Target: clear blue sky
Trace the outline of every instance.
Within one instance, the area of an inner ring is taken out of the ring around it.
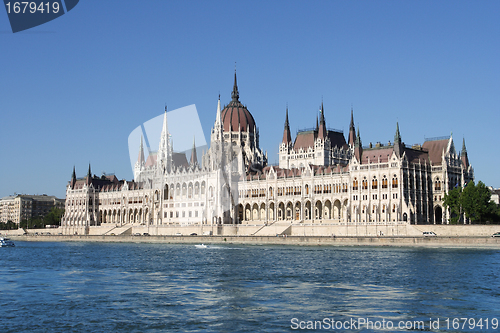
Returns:
[[[397,121],[406,144],[423,143],[425,137],[445,136],[452,132],[459,150],[464,137],[477,180],[500,188],[498,132],[500,121],[500,1],[140,1],[82,0],[72,11],[55,20],[24,32],[12,34],[5,10],[0,10],[0,94],[1,124],[0,197],[17,193],[56,195],[63,198],[74,165],[78,177],[85,175],[90,161],[94,174],[114,172],[120,180],[133,178],[128,155],[128,136],[134,128],[163,112],[165,102],[171,110],[195,103],[207,140],[215,119],[218,93],[224,105],[229,103],[236,61],[241,102],[248,106],[259,127],[261,148],[268,151],[270,163],[275,162],[282,135],[286,104],[289,108],[290,125],[294,134],[297,129],[314,126],[317,112],[323,99],[328,127],[348,131],[351,105],[354,109],[355,124],[360,128],[363,144],[393,141]]]

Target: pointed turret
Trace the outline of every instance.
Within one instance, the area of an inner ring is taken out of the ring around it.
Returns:
[[[283,138],[282,143],[291,144],[291,137],[289,124],[288,113],[288,106],[286,109],[286,116],[284,128]]]
[[[75,165],[73,169],[72,178],[70,184],[70,186],[73,190],[76,183],[76,176]]]
[[[193,138],[193,145],[191,153],[190,164],[192,166],[196,166],[198,163],[197,155],[196,151],[195,138]]]
[[[397,125],[396,132],[394,138],[394,143],[400,143],[401,141],[401,137],[399,129],[399,125],[397,121]]]
[[[360,134],[359,125],[358,127],[357,134],[355,144],[355,155],[358,161],[361,163],[362,153],[363,151],[362,144],[360,136]]]
[[[90,185],[92,177],[91,168],[90,162],[89,165],[87,176],[86,179],[87,185]]]
[[[319,127],[318,116],[316,118],[316,126],[315,131],[318,132],[319,131]]]
[[[349,128],[349,132],[348,143],[350,147],[354,147],[356,138],[356,132],[353,117],[353,110],[351,107],[351,119]]]
[[[165,106],[165,109],[163,122],[163,126],[160,138],[160,142],[158,151],[157,156],[157,166],[163,166],[165,171],[170,172],[171,168],[172,150],[172,145],[170,141],[170,135],[168,130],[167,111],[167,106]]]
[[[219,94],[217,110],[216,119],[215,128],[219,128],[221,125],[221,107],[220,98],[220,94]]]
[[[463,143],[461,153],[461,157],[462,163],[465,169],[469,167],[469,163],[467,151],[465,143],[465,138],[463,138]]]
[[[137,162],[139,167],[145,164],[144,150],[143,147],[143,137],[141,134],[140,145],[140,149],[138,157],[138,161]]]
[[[236,70],[235,68],[234,81],[234,82],[232,94],[232,101],[236,101],[235,102],[239,101],[239,94],[237,84]]]
[[[403,144],[401,138],[400,132],[399,129],[399,125],[397,121],[397,125],[396,132],[394,138],[394,151],[398,157],[401,157],[403,152]]]
[[[324,110],[323,103],[322,101],[320,112],[320,119],[319,126],[318,137],[319,137],[323,139],[327,136],[326,123],[325,124]]]

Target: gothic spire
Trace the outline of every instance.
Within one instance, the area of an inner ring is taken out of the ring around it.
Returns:
[[[403,153],[403,144],[401,138],[400,132],[399,129],[399,125],[397,121],[397,125],[396,132],[394,138],[394,150],[397,156],[401,157]]]
[[[140,149],[138,159],[138,163],[140,167],[143,163],[145,163],[144,155],[143,142],[143,137],[141,133],[140,145]]]
[[[70,186],[73,190],[76,183],[76,176],[75,165],[73,169],[72,178],[70,184]]]
[[[355,146],[357,147],[361,147],[362,145],[361,139],[360,137],[360,133],[359,126],[358,126],[356,139]]]
[[[324,124],[325,122],[324,111],[323,102],[321,103],[320,116],[320,124]]]
[[[89,162],[89,167],[87,175],[87,177],[86,182],[88,186],[89,184],[90,186],[92,177],[91,174],[92,176],[91,171],[91,166]]]
[[[363,149],[362,146],[362,142],[361,142],[359,126],[358,126],[356,139],[355,144],[355,148],[354,150],[355,156],[359,162],[360,163],[362,163],[362,159],[361,161]]]
[[[286,112],[286,116],[284,128],[283,138],[282,142],[285,143],[291,143],[291,137],[289,124],[288,113],[288,107],[287,105]]]
[[[221,107],[220,98],[220,94],[219,94],[217,110],[216,121],[216,126],[219,126],[221,122]]]
[[[320,119],[319,128],[318,137],[325,138],[327,135],[326,125],[325,121],[324,112],[323,101],[321,104],[320,115]]]
[[[168,135],[169,135],[168,129],[167,114],[167,106],[165,106],[165,110],[164,114],[163,125],[160,140],[159,152],[166,154],[166,153],[168,149],[169,139]]]
[[[161,172],[170,172],[171,168],[171,160],[172,156],[171,154],[173,145],[172,145],[168,128],[167,107],[166,105],[164,115],[162,131],[160,135],[160,139],[159,148],[157,154],[157,160],[156,162],[158,167],[161,167]]]
[[[353,109],[351,106],[351,119],[349,129],[349,133],[348,144],[352,147],[354,146],[356,138],[356,132],[353,117]]]
[[[461,156],[462,163],[465,168],[468,168],[469,166],[468,154],[467,151],[465,143],[465,138],[463,138],[463,143],[462,147]]]
[[[396,132],[394,137],[394,141],[395,145],[397,143],[401,143],[401,137],[399,129],[399,125],[397,121],[397,127]]]
[[[236,102],[239,101],[239,94],[237,84],[236,70],[235,68],[234,81],[234,82],[232,94],[232,101]]]
[[[195,136],[193,139],[193,145],[191,153],[190,164],[190,165],[194,165],[198,164],[197,153],[196,153]]]

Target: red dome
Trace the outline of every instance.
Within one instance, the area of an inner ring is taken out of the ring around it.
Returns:
[[[234,101],[234,100],[222,110],[221,114],[221,118],[223,125],[223,130],[226,132],[233,131],[237,131],[241,130],[243,132],[247,132],[247,125],[249,128],[249,132],[254,132],[255,122],[253,117],[246,107],[241,104],[238,100]]]
[[[254,118],[245,106],[240,103],[239,98],[239,94],[237,86],[236,72],[235,71],[234,84],[232,94],[232,101],[222,110],[221,114],[221,118],[223,125],[223,129],[225,132],[234,131],[239,131],[246,132],[248,126],[249,132],[254,133],[255,123]]]

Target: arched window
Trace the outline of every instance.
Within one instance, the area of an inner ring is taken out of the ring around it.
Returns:
[[[366,179],[366,176],[362,181],[362,188],[363,190],[367,190],[368,188],[368,183]]]
[[[398,188],[398,179],[396,175],[394,175],[394,177],[392,179],[392,188]]]
[[[388,185],[388,182],[386,177],[384,174],[382,181],[382,187],[383,189],[387,189]]]
[[[441,182],[439,178],[440,177],[436,178],[435,185],[435,191],[441,191]]]
[[[372,189],[377,189],[378,187],[378,181],[374,175],[374,177],[372,181]]]
[[[354,178],[353,183],[353,190],[356,191],[358,190],[358,182],[357,178]]]

